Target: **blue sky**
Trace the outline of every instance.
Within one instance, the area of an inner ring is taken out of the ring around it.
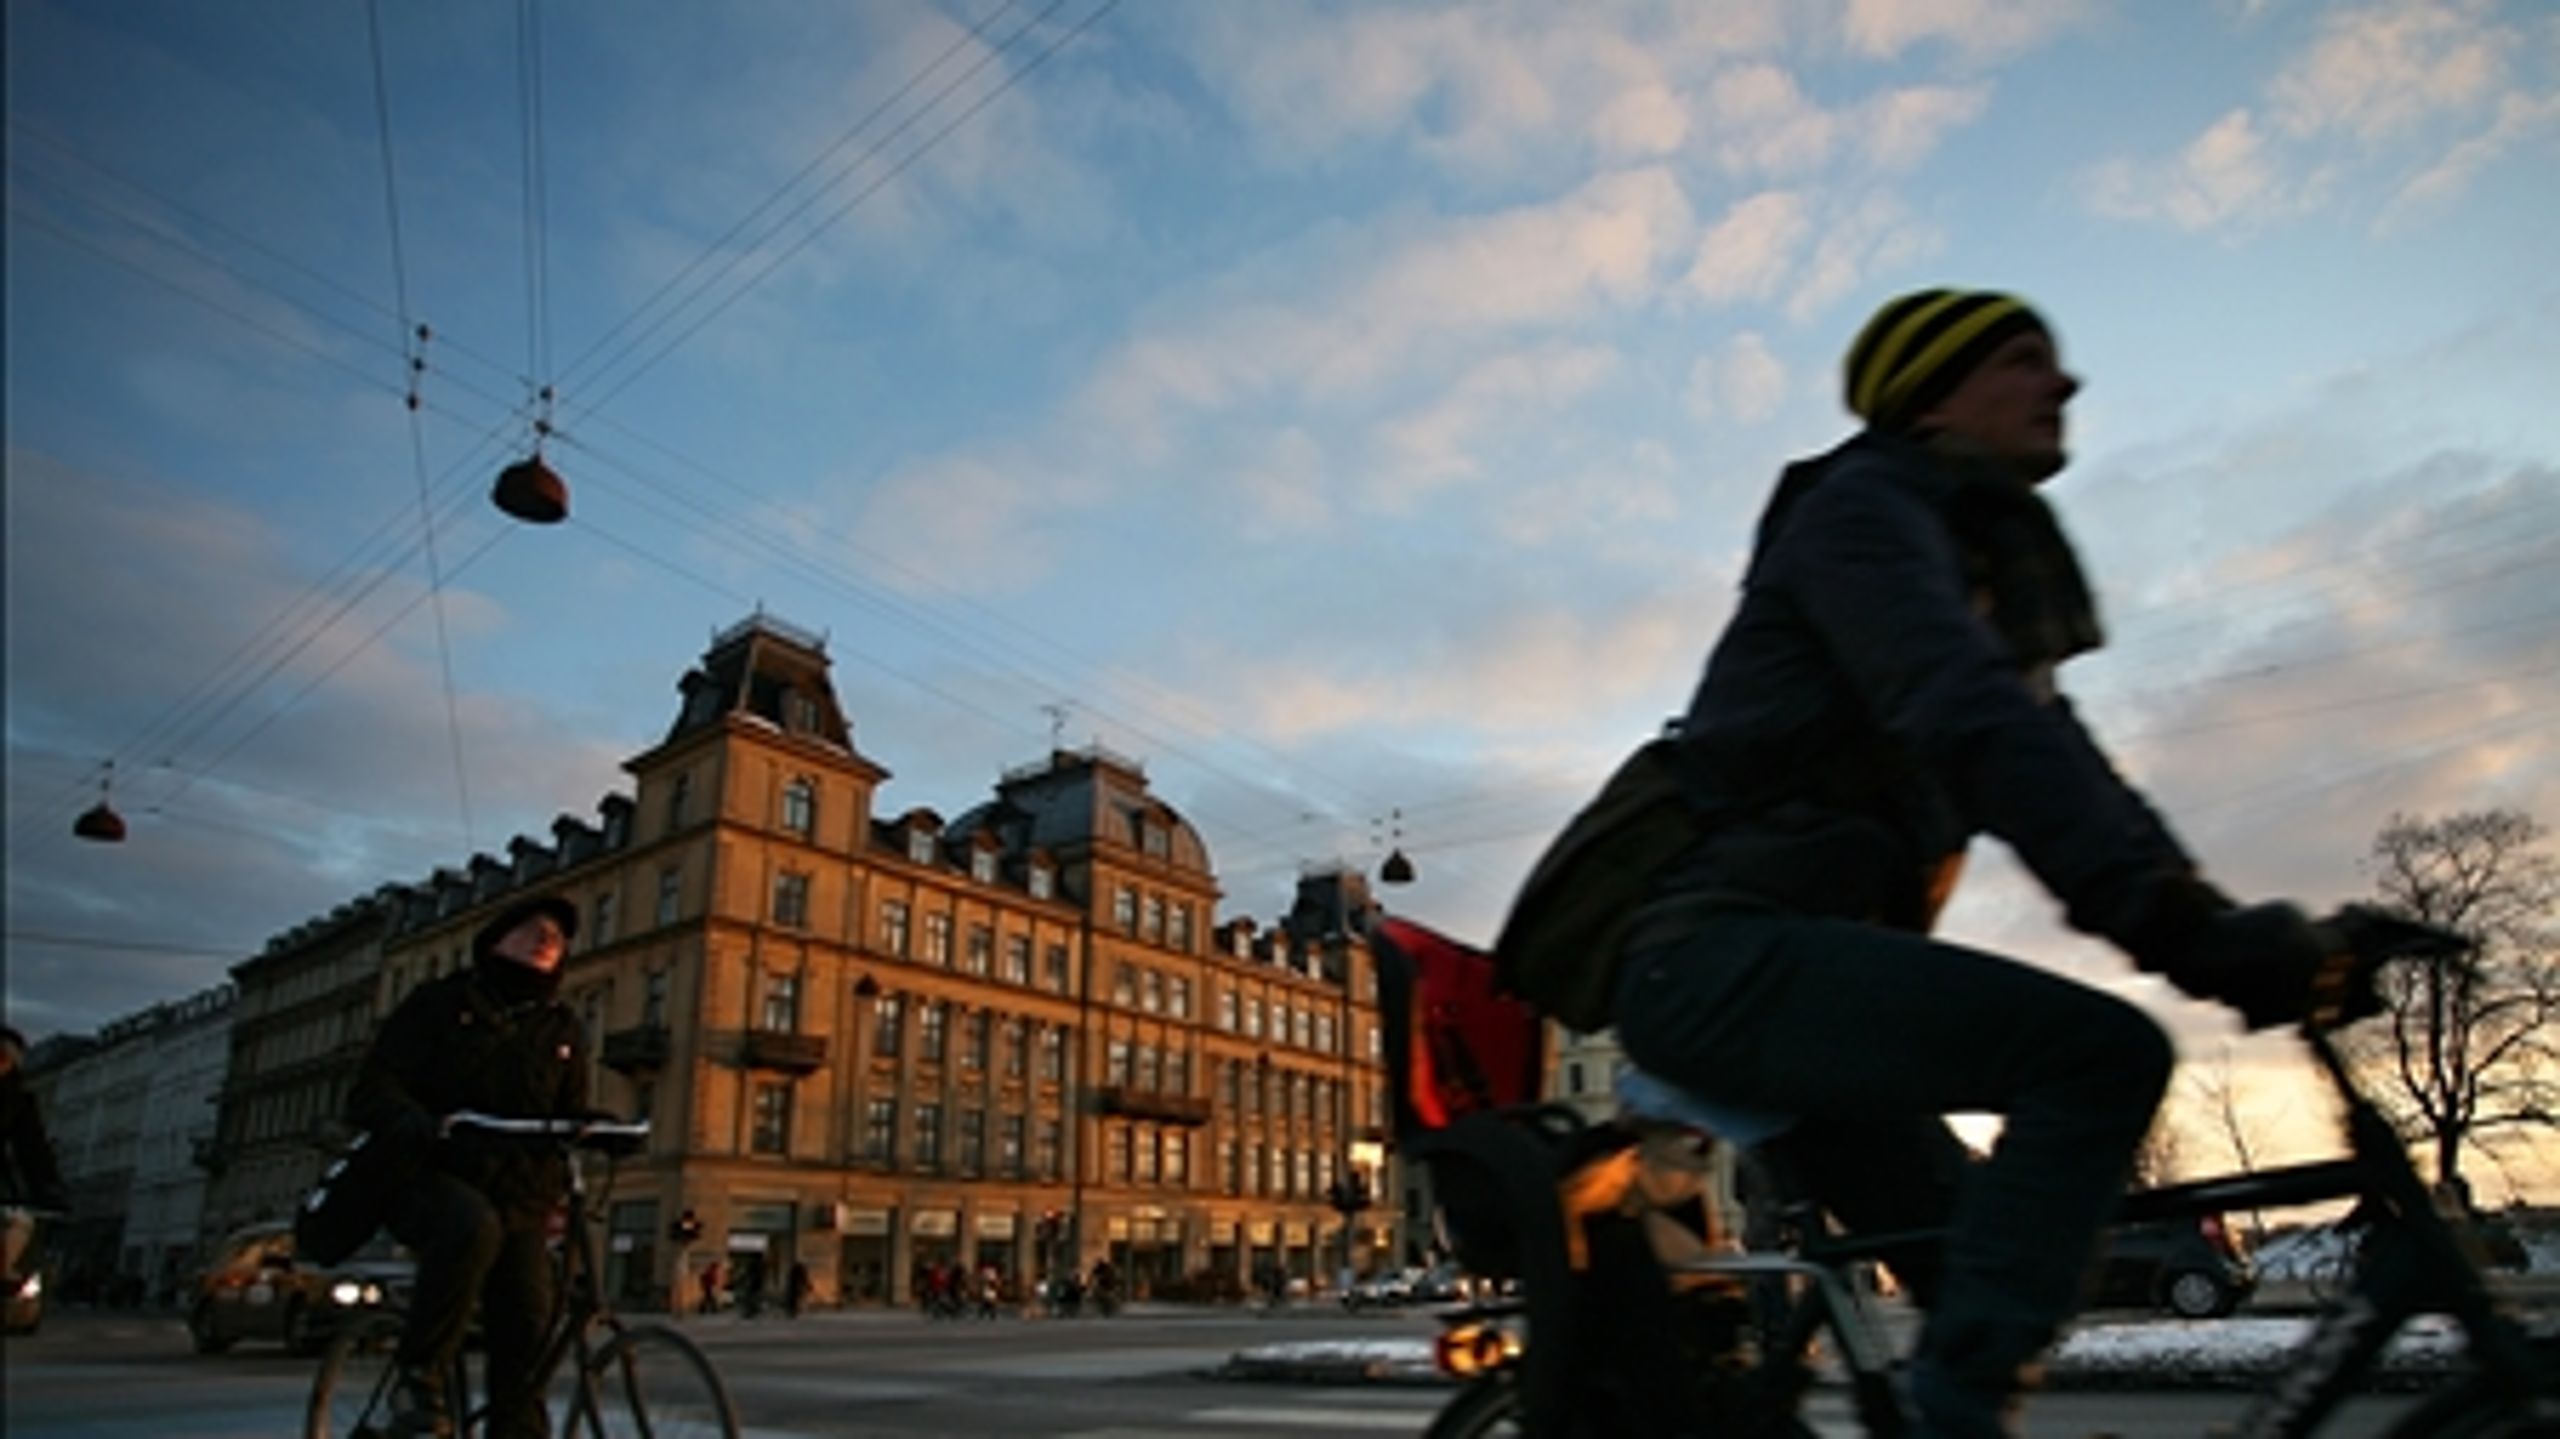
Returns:
[[[83,1027],[218,980],[226,960],[330,904],[591,808],[670,718],[676,675],[755,604],[828,634],[859,745],[897,772],[882,805],[960,811],[1058,734],[1132,753],[1210,840],[1233,913],[1272,917],[1303,862],[1374,863],[1398,835],[1424,876],[1397,903],[1462,933],[1488,934],[1536,846],[1622,750],[1686,700],[1776,466],[1844,434],[1835,357],[1877,302],[1933,282],[2014,288],[2046,310],[2089,388],[2074,408],[2075,467],[2050,491],[2081,545],[2117,643],[2065,675],[2092,721],[2228,888],[2325,902],[2365,891],[2361,854],[2385,817],[2507,805],[2560,821],[2560,774],[2546,740],[2560,673],[2547,575],[2560,554],[2560,287],[2547,256],[2560,224],[2560,17],[2538,3],[1821,3],[1533,4],[540,4],[529,48],[517,5],[381,5],[378,53],[363,5],[24,4],[7,7],[8,1010],[30,1032]],[[2142,997],[2206,1054],[2231,1030],[2060,929],[2047,902],[1987,845],[1954,930]],[[476,497],[528,440],[536,381],[553,383],[569,524],[514,528]],[[110,755],[133,841],[109,850],[67,837]],[[403,317],[430,326],[415,429],[403,404]],[[431,605],[418,515],[424,478],[442,587]]]

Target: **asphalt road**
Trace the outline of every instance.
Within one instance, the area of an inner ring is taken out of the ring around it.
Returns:
[[[910,1314],[818,1314],[798,1321],[701,1319],[686,1325],[714,1354],[754,1435],[946,1439],[956,1435],[1052,1436],[1056,1439],[1303,1439],[1312,1435],[1418,1435],[1448,1390],[1411,1384],[1339,1387],[1218,1381],[1200,1377],[1240,1347],[1281,1340],[1428,1334],[1430,1321],[1418,1315],[1348,1317],[1316,1310],[1275,1318],[1214,1310],[1058,1322],[928,1323]],[[296,1433],[312,1363],[248,1344],[223,1357],[194,1356],[176,1320],[76,1313],[53,1315],[40,1335],[6,1341],[5,1430],[13,1439],[276,1436]],[[2055,1393],[2038,1398],[2029,1433],[2040,1436],[2191,1437],[2238,1413],[2245,1400],[2233,1395]],[[2363,1400],[2338,1435],[2373,1435],[2407,1400]],[[1826,1438],[1855,1434],[1835,1393],[1816,1394],[1807,1416]]]

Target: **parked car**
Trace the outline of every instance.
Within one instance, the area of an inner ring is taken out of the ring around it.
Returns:
[[[2093,1307],[2156,1307],[2183,1318],[2219,1317],[2231,1313],[2256,1288],[2256,1272],[2218,1215],[2120,1226],[2108,1232],[2088,1303]]]
[[[1412,1271],[1379,1274],[1356,1281],[1345,1289],[1341,1299],[1345,1308],[1355,1311],[1366,1308],[1396,1307],[1410,1302],[1414,1299]]]
[[[239,1230],[226,1239],[209,1267],[199,1275],[186,1323],[197,1353],[219,1354],[243,1339],[281,1342],[296,1354],[318,1353],[338,1331],[360,1317],[404,1304],[414,1279],[414,1262],[386,1236],[380,1236],[340,1265],[318,1266],[296,1260],[290,1224],[268,1223]]]

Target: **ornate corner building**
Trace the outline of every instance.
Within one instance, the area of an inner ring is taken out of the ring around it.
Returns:
[[[1199,833],[1150,791],[1138,764],[1097,747],[1055,753],[1002,776],[992,798],[948,820],[928,808],[879,817],[873,797],[890,772],[855,748],[820,638],[759,614],[722,633],[681,683],[679,712],[660,743],[626,761],[632,792],[605,798],[594,822],[562,817],[548,846],[526,839],[418,885],[377,890],[362,913],[380,918],[373,1016],[425,979],[467,963],[469,936],[497,908],[532,891],[567,895],[584,916],[562,992],[586,1023],[597,1103],[654,1121],[649,1153],[620,1167],[605,1208],[612,1283],[626,1299],[689,1305],[703,1269],[719,1260],[733,1289],[804,1264],[819,1302],[905,1302],[923,1265],[991,1266],[1016,1286],[1106,1257],[1142,1291],[1228,1293],[1273,1268],[1307,1278],[1396,1260],[1395,1212],[1336,1208],[1354,1172],[1390,1205],[1375,976],[1355,921],[1368,899],[1358,873],[1302,875],[1290,912],[1269,928],[1214,917],[1221,892]],[[274,1099],[280,1079],[241,1051],[226,1093],[270,1098],[264,1125],[294,1127],[316,1117]],[[264,972],[303,973],[312,1006],[341,990],[271,952],[237,970],[244,1017],[280,1008],[253,993]],[[298,1084],[338,1094],[351,1070],[340,1012],[306,1045],[277,1046],[308,1070],[312,1044],[342,1062]],[[246,1145],[256,1125],[225,1103],[223,1138]],[[233,1197],[233,1219],[267,1204]]]

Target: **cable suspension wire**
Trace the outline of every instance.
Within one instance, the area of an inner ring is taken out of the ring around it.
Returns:
[[[116,952],[169,954],[174,956],[237,959],[256,954],[264,946],[254,945],[220,948],[156,941],[124,939],[102,936],[68,935],[49,931],[10,929],[0,934],[12,943],[24,943],[38,946],[102,950]]]
[[[923,67],[872,108],[673,275],[575,357],[561,371],[562,381],[580,374],[592,360],[729,244],[732,240],[861,135],[863,131],[1011,10],[1017,0],[1007,0],[973,25]],[[673,308],[691,302],[690,294]]]
[[[405,350],[407,390],[404,398],[424,560],[427,573],[460,823],[466,851],[477,848],[444,601],[444,580],[439,560],[420,405],[428,328],[415,322],[408,298],[392,126],[377,0],[367,0],[368,35],[397,315]]]
[[[997,84],[851,196],[843,205],[791,242],[746,278],[744,282],[648,357],[619,376],[603,393],[583,405],[590,412],[604,407],[806,247],[896,178],[942,141],[1031,74],[1118,5],[1119,0],[1108,0],[1054,39]],[[1064,2],[1053,0],[1053,4],[1015,33],[1017,38]]]

